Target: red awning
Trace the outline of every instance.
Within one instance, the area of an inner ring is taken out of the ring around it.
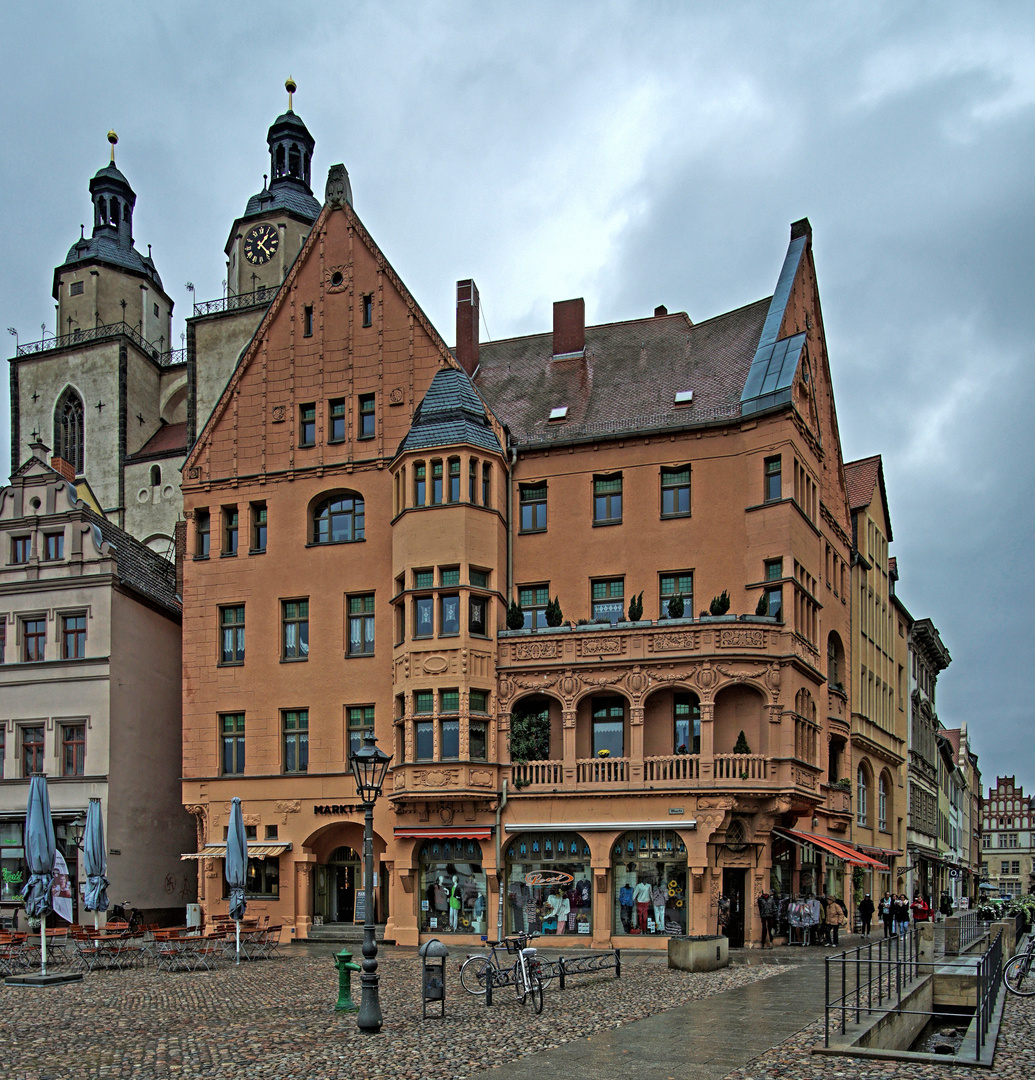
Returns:
[[[423,827],[406,828],[396,827],[393,835],[397,839],[472,839],[481,840],[490,839],[492,835],[492,827]]]
[[[895,849],[886,849],[859,844],[855,845],[861,852],[874,858],[886,860],[895,857],[901,857],[903,853]]]
[[[850,865],[869,867],[884,870],[889,869],[885,864],[865,854],[846,844],[834,840],[829,837],[801,832],[789,829],[774,829],[774,832],[783,835],[797,843],[807,843],[819,848]]]

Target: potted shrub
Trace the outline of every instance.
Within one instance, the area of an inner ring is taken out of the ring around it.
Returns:
[[[637,622],[642,619],[643,611],[643,602],[642,604],[643,591],[638,596],[634,595],[630,602],[628,610],[628,617],[630,621]]]
[[[559,597],[555,597],[552,601],[549,601],[545,610],[545,620],[548,627],[559,627],[563,621],[563,616],[559,601]]]
[[[522,607],[516,600],[512,600],[508,608],[506,618],[506,625],[508,630],[517,630],[524,628],[524,615]]]
[[[733,754],[746,755],[751,753],[749,745],[743,730],[741,730],[737,740],[733,749]]]
[[[670,598],[667,605],[668,616],[673,619],[678,618],[682,618],[684,614],[684,601],[681,594],[677,593]]]
[[[610,756],[610,751],[605,748],[601,748],[597,753],[598,758],[606,758]]]
[[[852,788],[851,780],[847,777],[842,777],[835,781],[833,786],[838,787],[850,793]]]
[[[730,607],[730,598],[727,590],[724,590],[721,594],[713,598],[709,607],[710,614],[717,617],[726,615]]]

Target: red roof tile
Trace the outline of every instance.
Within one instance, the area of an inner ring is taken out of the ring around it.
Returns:
[[[138,460],[143,458],[175,456],[179,454],[185,454],[187,449],[186,421],[177,423],[162,425],[136,453],[128,456],[127,460]]]
[[[845,475],[850,509],[854,511],[869,506],[878,483],[881,464],[880,454],[859,460],[845,463]]]

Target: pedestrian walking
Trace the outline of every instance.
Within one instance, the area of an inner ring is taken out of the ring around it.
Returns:
[[[880,902],[878,911],[883,924],[885,938],[890,938],[894,932],[894,899],[890,893],[886,891]]]
[[[859,905],[858,910],[860,918],[862,935],[865,937],[869,937],[871,923],[875,908],[869,893],[867,893]]]
[[[908,932],[910,919],[910,907],[908,899],[905,894],[899,894],[893,903],[894,921],[894,931],[896,935],[903,936]]]
[[[826,945],[830,947],[839,947],[839,929],[845,924],[847,916],[842,903],[835,898],[827,897],[826,911],[825,915]]]

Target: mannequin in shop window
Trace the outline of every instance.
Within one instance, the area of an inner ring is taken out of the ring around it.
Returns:
[[[651,896],[651,885],[641,877],[633,890],[633,897],[637,910],[637,929],[633,932],[644,934],[648,932],[647,924],[649,915]]]
[[[659,881],[652,886],[651,895],[654,917],[655,929],[655,933],[662,934],[665,932],[665,911],[667,899],[667,891],[663,883]]]
[[[461,905],[461,892],[458,877],[454,874],[448,892],[449,918],[450,930],[454,932],[458,930]]]
[[[630,933],[632,928],[633,914],[633,888],[628,882],[623,885],[619,891],[618,898],[621,922],[625,933]]]

